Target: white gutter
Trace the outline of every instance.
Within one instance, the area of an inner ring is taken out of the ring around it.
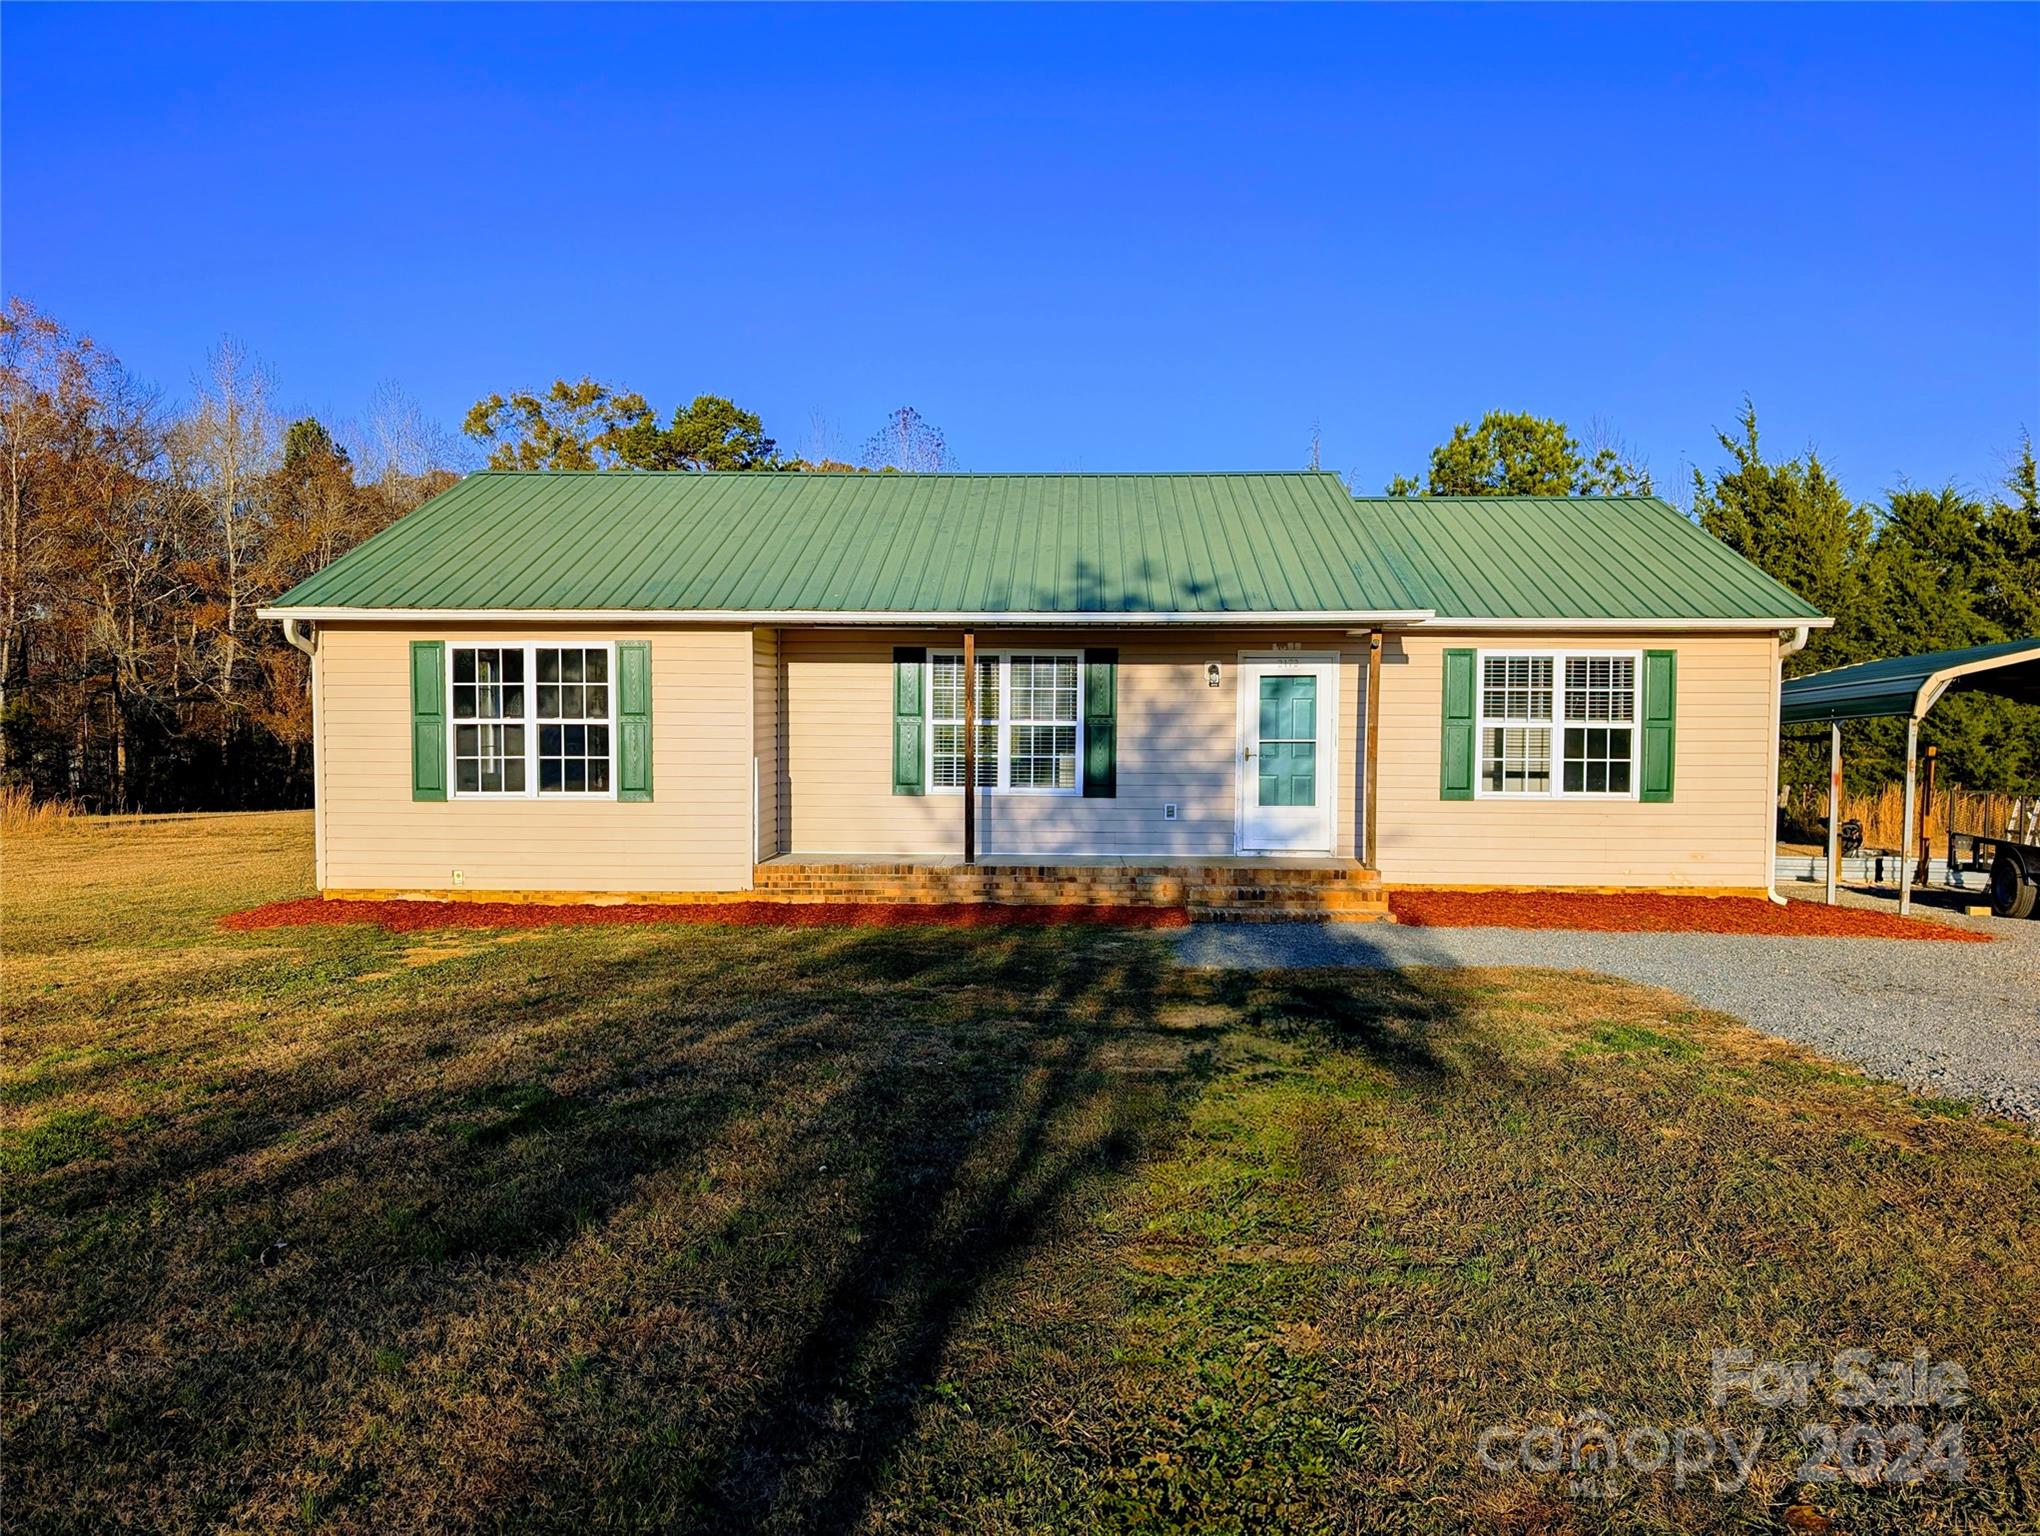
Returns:
[[[1572,631],[1649,632],[1749,632],[1793,629],[1803,636],[1812,629],[1826,629],[1834,623],[1832,618],[1777,617],[1717,618],[1641,618],[1479,617],[1459,618],[1436,614],[1422,622],[1425,628],[1437,630],[1568,632]]]
[[[292,646],[312,658],[316,659],[316,647],[315,632],[306,629],[306,620],[300,616],[291,615],[289,610],[278,611],[265,609],[258,611],[258,617],[279,617],[284,638]]]
[[[754,624],[904,628],[936,626],[1081,628],[1193,625],[1261,627],[1399,625],[1452,631],[1667,633],[1751,632],[1829,628],[1833,619],[1785,617],[1707,618],[1534,618],[1450,617],[1429,609],[1357,610],[1045,612],[1037,611],[843,611],[775,609],[586,609],[353,607],[334,605],[258,609],[258,617],[277,620],[448,623],[480,622],[608,624]]]
[[[1815,621],[1794,625],[1789,637],[1781,633],[1778,654],[1778,670],[1770,702],[1769,761],[1769,799],[1767,804],[1765,842],[1769,850],[1766,892],[1769,901],[1780,906],[1787,905],[1787,899],[1776,890],[1776,834],[1780,773],[1779,737],[1781,728],[1783,660],[1803,649],[1808,642]],[[1829,619],[1817,621],[1818,627],[1825,627],[1833,622]]]
[[[393,608],[307,606],[257,609],[258,617],[288,622],[296,620],[374,622],[459,623],[493,622],[603,624],[777,624],[903,628],[966,626],[987,628],[1034,627],[1058,628],[1205,625],[1266,627],[1413,624],[1431,620],[1433,610],[1173,611],[1082,612],[1074,613],[976,611],[968,612],[677,609],[673,610]]]

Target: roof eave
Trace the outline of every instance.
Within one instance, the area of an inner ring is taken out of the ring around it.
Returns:
[[[1826,616],[1636,617],[1575,617],[1455,616],[1437,614],[1424,621],[1424,628],[1475,631],[1606,631],[1648,633],[1703,632],[1764,632],[1830,628],[1835,620]]]
[[[823,627],[907,627],[931,625],[1062,628],[1176,625],[1251,626],[1387,626],[1493,632],[1607,631],[1632,633],[1721,632],[1757,633],[1832,626],[1832,618],[1799,616],[1700,617],[1513,617],[1441,615],[1430,609],[1162,611],[917,611],[745,610],[376,608],[341,605],[283,605],[260,608],[257,616],[266,620],[447,623],[486,622],[641,624],[793,624]]]
[[[793,624],[823,627],[911,627],[933,625],[975,625],[989,627],[1130,627],[1163,625],[1284,626],[1419,625],[1434,617],[1430,609],[1259,611],[984,611],[678,610],[370,608],[339,605],[282,605],[257,609],[258,617],[267,620],[447,623],[595,623],[619,625],[670,624]]]

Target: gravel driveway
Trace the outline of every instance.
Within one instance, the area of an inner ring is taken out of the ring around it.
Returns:
[[[1997,942],[1987,946],[1883,939],[1402,927],[1383,924],[1315,925],[1198,925],[1171,935],[1181,960],[1188,965],[1254,969],[1329,966],[1529,966],[1589,970],[1663,987],[1764,1030],[1929,1095],[1967,1099],[1997,1112],[2040,1124],[2040,921],[1992,923]]]

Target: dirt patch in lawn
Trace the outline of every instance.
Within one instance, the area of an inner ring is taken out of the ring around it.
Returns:
[[[932,904],[735,902],[690,904],[544,904],[418,901],[334,901],[308,898],[271,903],[224,916],[219,925],[231,931],[314,925],[376,924],[391,932],[414,932],[455,928],[484,929],[622,925],[722,925],[791,927],[1012,927],[1078,925],[1152,929],[1188,926],[1188,913],[1180,908],[1072,905],[1023,906],[967,903]]]
[[[1700,932],[1794,936],[1897,938],[1930,941],[1989,942],[1991,936],[1928,920],[1901,918],[1885,913],[1796,902],[1781,907],[1759,898],[1545,892],[1423,890],[1391,892],[1388,902],[1397,922],[1416,927],[1491,927],[1639,932]]]

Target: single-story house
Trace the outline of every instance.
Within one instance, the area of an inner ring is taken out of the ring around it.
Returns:
[[[327,894],[848,895],[1042,897],[1050,888],[1110,895],[1190,869],[1229,887],[1209,905],[1242,909],[1284,872],[1386,885],[1669,888],[1758,893],[1771,883],[1780,659],[1827,619],[1656,498],[1358,498],[1322,473],[906,475],[487,472],[465,479],[264,608],[313,659],[318,887]]]

